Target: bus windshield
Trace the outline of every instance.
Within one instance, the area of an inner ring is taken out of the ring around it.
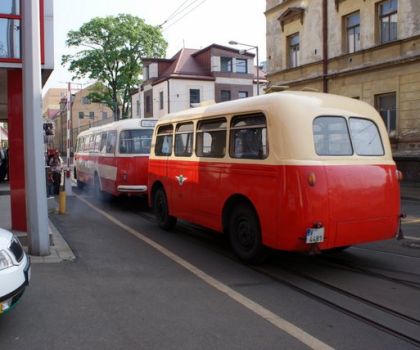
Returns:
[[[152,129],[146,129],[140,130],[127,130],[121,131],[120,135],[119,146],[119,152],[122,154],[148,154],[150,151],[151,139],[153,131]]]

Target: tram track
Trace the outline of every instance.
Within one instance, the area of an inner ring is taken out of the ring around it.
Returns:
[[[363,323],[410,344],[420,348],[420,336],[419,332],[420,320],[416,318],[355,294],[317,278],[283,265],[275,265],[276,271],[266,267],[258,266],[249,266],[250,269],[313,300]],[[224,249],[213,239],[203,238],[208,234],[208,230],[181,222],[177,227],[176,231],[185,237],[196,242],[211,241],[213,244],[202,244],[208,249],[237,263],[237,258]],[[403,283],[397,279],[351,266],[341,265],[336,262],[327,262],[321,264],[325,267],[333,267],[359,273],[373,277],[379,278],[411,288],[419,288],[409,283]],[[154,216],[149,212],[142,212],[131,210],[134,214],[149,222],[154,222]],[[198,237],[197,232],[206,234]]]

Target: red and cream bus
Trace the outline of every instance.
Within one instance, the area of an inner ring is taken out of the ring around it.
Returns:
[[[133,195],[142,195],[147,194],[147,172],[152,133],[157,120],[147,119],[127,119],[92,128],[78,134],[76,152],[74,158],[74,177],[76,178],[78,187],[82,189],[84,185],[93,186],[95,193],[107,192],[115,196],[122,194]]]
[[[387,132],[381,117],[373,107],[361,101],[331,94],[287,91],[200,107],[168,115],[159,120],[154,131],[149,162],[149,200],[154,209],[159,225],[165,229],[173,228],[177,217],[228,235],[234,252],[244,261],[256,262],[264,255],[265,247],[291,251],[314,251],[344,248],[355,244],[392,238],[398,234],[400,221],[400,176],[392,157]]]

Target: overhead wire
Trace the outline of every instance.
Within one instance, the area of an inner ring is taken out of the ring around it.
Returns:
[[[171,20],[171,17],[176,16],[176,15],[181,9],[183,5],[189,1],[191,0],[186,0],[179,6],[173,11],[163,23],[158,26],[160,27],[164,26],[167,22]]]
[[[203,0],[194,7],[184,14],[183,12],[199,1],[200,0],[195,0],[183,8],[179,11],[176,12],[178,12],[174,17],[173,15],[173,19],[168,18],[164,23],[167,23],[171,21],[172,20],[174,20],[174,22],[170,23],[165,27],[161,30],[164,31],[165,31],[172,26],[177,23],[197,8],[203,4],[203,3],[208,0]],[[180,17],[176,19],[177,16],[181,15],[182,14],[183,14],[181,17]],[[184,1],[184,3],[180,6],[184,5],[186,1]],[[160,25],[163,26],[163,25],[164,24]]]

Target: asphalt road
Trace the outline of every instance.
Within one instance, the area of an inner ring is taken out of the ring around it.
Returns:
[[[244,266],[234,257],[224,237],[182,222],[178,224],[175,231],[168,233],[157,228],[144,201],[137,199],[117,199],[101,202],[81,193],[80,197],[68,198],[68,213],[63,216],[55,215],[51,218],[77,256],[76,261],[53,264],[33,264],[32,281],[17,308],[0,318],[0,349],[292,349],[317,348],[358,349],[408,349],[420,347],[420,243],[414,239],[388,241],[353,247],[341,253],[311,257],[297,254],[273,253],[265,264],[258,267]],[[412,221],[420,211],[420,201],[403,202],[409,216],[404,226],[413,238],[420,237],[420,222]]]

